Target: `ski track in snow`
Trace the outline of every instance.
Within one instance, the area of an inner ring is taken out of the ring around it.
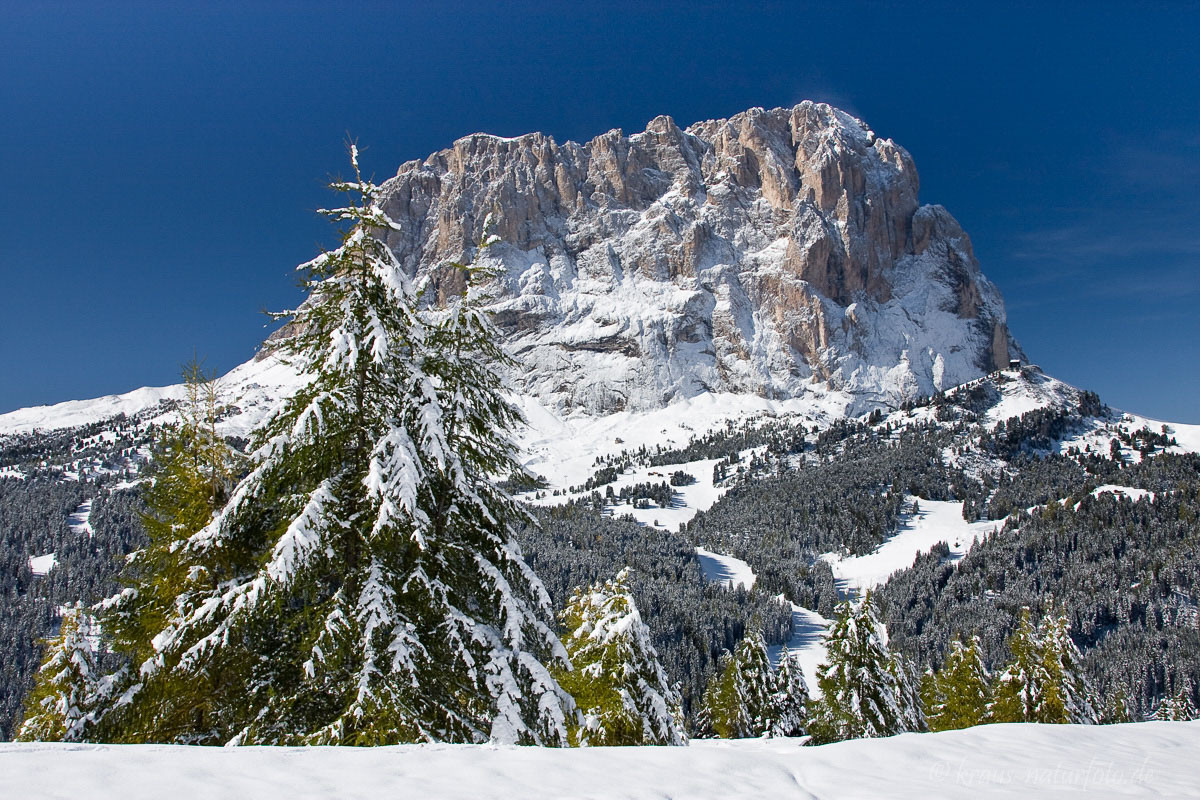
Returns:
[[[1009,724],[981,726],[965,730],[850,741],[818,747],[804,747],[795,739],[704,740],[685,747],[546,748],[440,744],[381,747],[199,747],[155,745],[0,744],[4,796],[29,800],[63,798],[97,800],[209,800],[213,798],[254,798],[258,800],[373,800],[390,797],[439,798],[443,800],[574,798],[737,798],[758,797],[889,798],[895,800],[1017,798],[1074,796],[1090,798],[1200,798],[1200,777],[1193,754],[1200,751],[1200,722],[1150,722],[1107,726]]]
[[[975,543],[992,531],[1003,527],[1003,520],[991,520],[969,523],[962,518],[962,503],[954,501],[935,501],[909,497],[904,502],[910,508],[915,499],[920,511],[915,515],[908,513],[902,516],[898,532],[884,542],[873,552],[864,556],[844,557],[831,552],[821,556],[830,563],[840,593],[846,596],[858,596],[883,584],[894,572],[910,567],[918,554],[927,552],[938,542],[946,542],[950,549],[948,560],[959,561]]]

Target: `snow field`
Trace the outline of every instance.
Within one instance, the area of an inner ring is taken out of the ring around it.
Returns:
[[[665,408],[641,412],[619,412],[599,417],[578,414],[562,417],[532,397],[520,396],[511,398],[525,415],[528,424],[517,436],[523,464],[529,471],[543,476],[553,489],[562,489],[582,484],[597,471],[596,459],[658,446],[684,448],[694,436],[701,436],[732,421],[738,422],[756,417],[767,419],[785,417],[810,426],[816,422],[823,427],[841,416],[842,401],[831,403],[822,394],[778,402],[749,395],[706,393],[694,398],[677,401]],[[650,480],[665,480],[669,473],[681,468],[690,471],[704,461],[658,467],[636,467],[625,485]],[[571,498],[560,495],[541,502],[561,503]],[[663,478],[649,475],[650,470],[663,473]],[[707,478],[711,487],[711,465],[707,470]],[[698,479],[706,476],[693,472]]]
[[[90,538],[95,534],[89,519],[94,500],[89,499],[85,501],[73,512],[68,517],[68,526],[73,533]],[[32,575],[43,577],[49,574],[56,564],[56,554],[52,552],[44,555],[30,557],[29,562]]]
[[[730,589],[741,586],[748,590],[753,588],[757,577],[747,562],[734,557],[713,552],[701,547],[695,549],[705,579],[711,582],[718,582]]]
[[[792,636],[787,643],[787,651],[794,664],[801,668],[811,696],[819,697],[821,693],[817,683],[817,667],[827,661],[827,650],[825,642],[831,622],[816,612],[791,602],[780,594],[777,599],[791,607]],[[696,550],[705,579],[714,582],[720,582],[729,589],[741,584],[750,590],[755,584],[756,576],[748,563],[732,556],[716,553],[698,546]],[[784,648],[779,645],[770,645],[767,650],[773,667],[778,667]]]
[[[34,576],[42,577],[47,576],[56,564],[56,554],[52,552],[48,554],[40,556],[32,556],[28,559],[31,571]]]
[[[908,513],[902,517],[898,532],[884,542],[873,552],[864,556],[846,557],[833,553],[823,554],[822,558],[830,563],[840,594],[858,596],[864,592],[882,585],[896,571],[910,567],[918,554],[927,552],[937,543],[946,542],[950,549],[949,559],[956,561],[962,558],[975,542],[1003,526],[1003,520],[991,520],[968,523],[962,517],[962,501],[934,501],[910,497],[905,500],[906,507],[910,508],[915,499],[920,511],[915,515]]]
[[[727,489],[713,485],[713,468],[720,459],[707,459],[697,461],[656,467],[634,466],[622,473],[614,482],[598,488],[602,495],[611,486],[614,492],[641,483],[669,483],[670,475],[677,471],[688,472],[696,482],[685,486],[671,486],[675,495],[671,506],[663,507],[651,502],[647,508],[639,508],[623,503],[605,506],[605,512],[614,516],[632,516],[641,524],[665,530],[677,530],[693,518],[698,512],[711,508]],[[532,492],[519,498],[534,505],[550,506],[564,504],[572,500],[589,496],[593,490],[582,492],[553,494],[551,489],[546,489],[544,497],[536,498]],[[586,477],[574,485],[582,484]]]
[[[5,796],[40,800],[48,798],[103,800],[199,800],[243,798],[291,800],[408,797],[454,800],[565,798],[737,798],[754,797],[921,798],[1016,798],[1073,796],[1092,798],[1200,798],[1200,775],[1193,755],[1200,750],[1200,723],[1153,722],[1111,726],[1033,725],[993,725],[933,734],[906,734],[886,739],[858,740],[817,747],[802,747],[797,739],[695,740],[690,746],[563,749],[456,745],[413,745],[371,748],[201,747],[143,745],[0,744],[0,767]]]
[[[783,602],[788,602],[792,611],[792,635],[787,644],[787,650],[795,665],[801,668],[811,697],[818,698],[822,693],[817,683],[817,668],[828,661],[827,648],[825,643],[832,621],[824,617],[817,612],[789,602],[780,594],[779,599]],[[778,666],[783,652],[783,646],[773,645],[767,649],[773,666]]]
[[[187,395],[183,383],[161,387],[143,387],[126,393],[85,400],[68,401],[57,404],[20,409],[0,415],[0,435],[26,433],[38,430],[52,430],[94,423],[123,413],[132,416],[150,409],[167,400],[181,400]],[[271,357],[260,360],[252,359],[236,367],[217,381],[224,401],[236,403],[238,411],[219,424],[218,428],[223,435],[244,435],[282,399],[291,395],[301,384],[295,371]],[[174,415],[167,413],[153,421],[166,421]]]
[[[1110,493],[1127,497],[1131,501],[1136,502],[1144,497],[1148,497],[1152,502],[1156,497],[1156,493],[1147,490],[1110,484],[1106,484],[1097,488],[1091,492],[1092,496],[1097,497],[1105,493]]]
[[[89,539],[93,536],[94,531],[90,522],[90,517],[93,501],[90,499],[85,501],[72,513],[68,516],[68,524],[72,532],[81,535],[86,535]]]

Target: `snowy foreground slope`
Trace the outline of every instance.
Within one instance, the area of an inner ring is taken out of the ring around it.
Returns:
[[[1194,758],[1200,751],[1200,723],[1155,722],[1102,727],[1082,726],[995,725],[935,734],[906,734],[888,739],[850,741],[821,747],[801,747],[796,740],[696,741],[690,747],[557,749],[446,745],[363,748],[219,748],[37,744],[0,744],[0,795],[13,798],[147,799],[236,798],[303,800],[307,798],[626,798],[957,798],[1077,796],[1095,798],[1200,797],[1200,773]]]

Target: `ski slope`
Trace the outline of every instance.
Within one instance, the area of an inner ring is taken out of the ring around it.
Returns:
[[[962,518],[962,503],[955,501],[936,501],[907,497],[904,503],[910,509],[915,499],[920,510],[917,514],[907,513],[902,517],[898,531],[873,552],[864,556],[848,557],[833,553],[826,553],[821,557],[830,563],[840,594],[857,597],[864,592],[882,585],[896,571],[910,567],[918,554],[927,552],[937,543],[946,542],[950,549],[948,559],[958,561],[980,539],[1003,526],[1003,521],[991,520],[969,523]]]
[[[4,797],[38,800],[51,798],[101,800],[210,800],[214,798],[253,798],[257,800],[377,800],[381,798],[436,798],[447,800],[570,798],[888,798],[896,800],[1068,797],[1093,798],[1200,798],[1200,774],[1194,756],[1200,749],[1200,723],[1155,722],[1110,726],[994,725],[934,734],[906,734],[887,739],[861,740],[804,748],[797,739],[694,741],[690,746],[564,749],[453,745],[377,747],[253,747],[223,748],[141,745],[0,744],[0,782]]]
[[[789,602],[792,611],[792,636],[786,644],[788,653],[794,664],[801,668],[811,697],[817,698],[822,694],[817,682],[817,668],[828,661],[826,641],[831,622],[817,612]],[[768,647],[768,653],[773,666],[777,667],[782,656],[784,648],[778,644]],[[788,602],[781,594],[778,598],[784,602]]]
[[[732,556],[716,553],[699,546],[695,548],[705,579],[712,582],[718,582],[730,589],[741,586],[748,590],[754,587],[757,577],[748,563]]]
[[[68,523],[70,530],[74,533],[85,536],[90,539],[94,534],[94,530],[91,524],[90,517],[93,501],[90,499],[85,501],[72,513],[68,516]]]

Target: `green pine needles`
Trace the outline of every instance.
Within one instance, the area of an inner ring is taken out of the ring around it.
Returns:
[[[921,684],[921,696],[929,729],[935,731],[960,729],[980,724],[988,719],[992,695],[989,674],[983,662],[982,649],[978,637],[973,637],[969,645],[957,639],[950,644],[941,670],[926,672]]]
[[[96,634],[94,622],[85,609],[77,604],[64,612],[58,636],[47,641],[47,657],[38,674],[37,683],[26,700],[25,718],[17,733],[17,740],[30,741],[42,740],[57,741],[79,740],[87,730],[99,687],[93,644],[89,638]]]
[[[996,722],[1082,723],[1094,724],[1100,721],[1099,704],[1094,692],[1083,676],[1081,655],[1070,637],[1068,619],[1062,614],[1046,616],[1036,628],[1032,622],[1030,609],[1024,608],[1017,628],[1008,641],[1013,660],[997,676],[987,721]]]

